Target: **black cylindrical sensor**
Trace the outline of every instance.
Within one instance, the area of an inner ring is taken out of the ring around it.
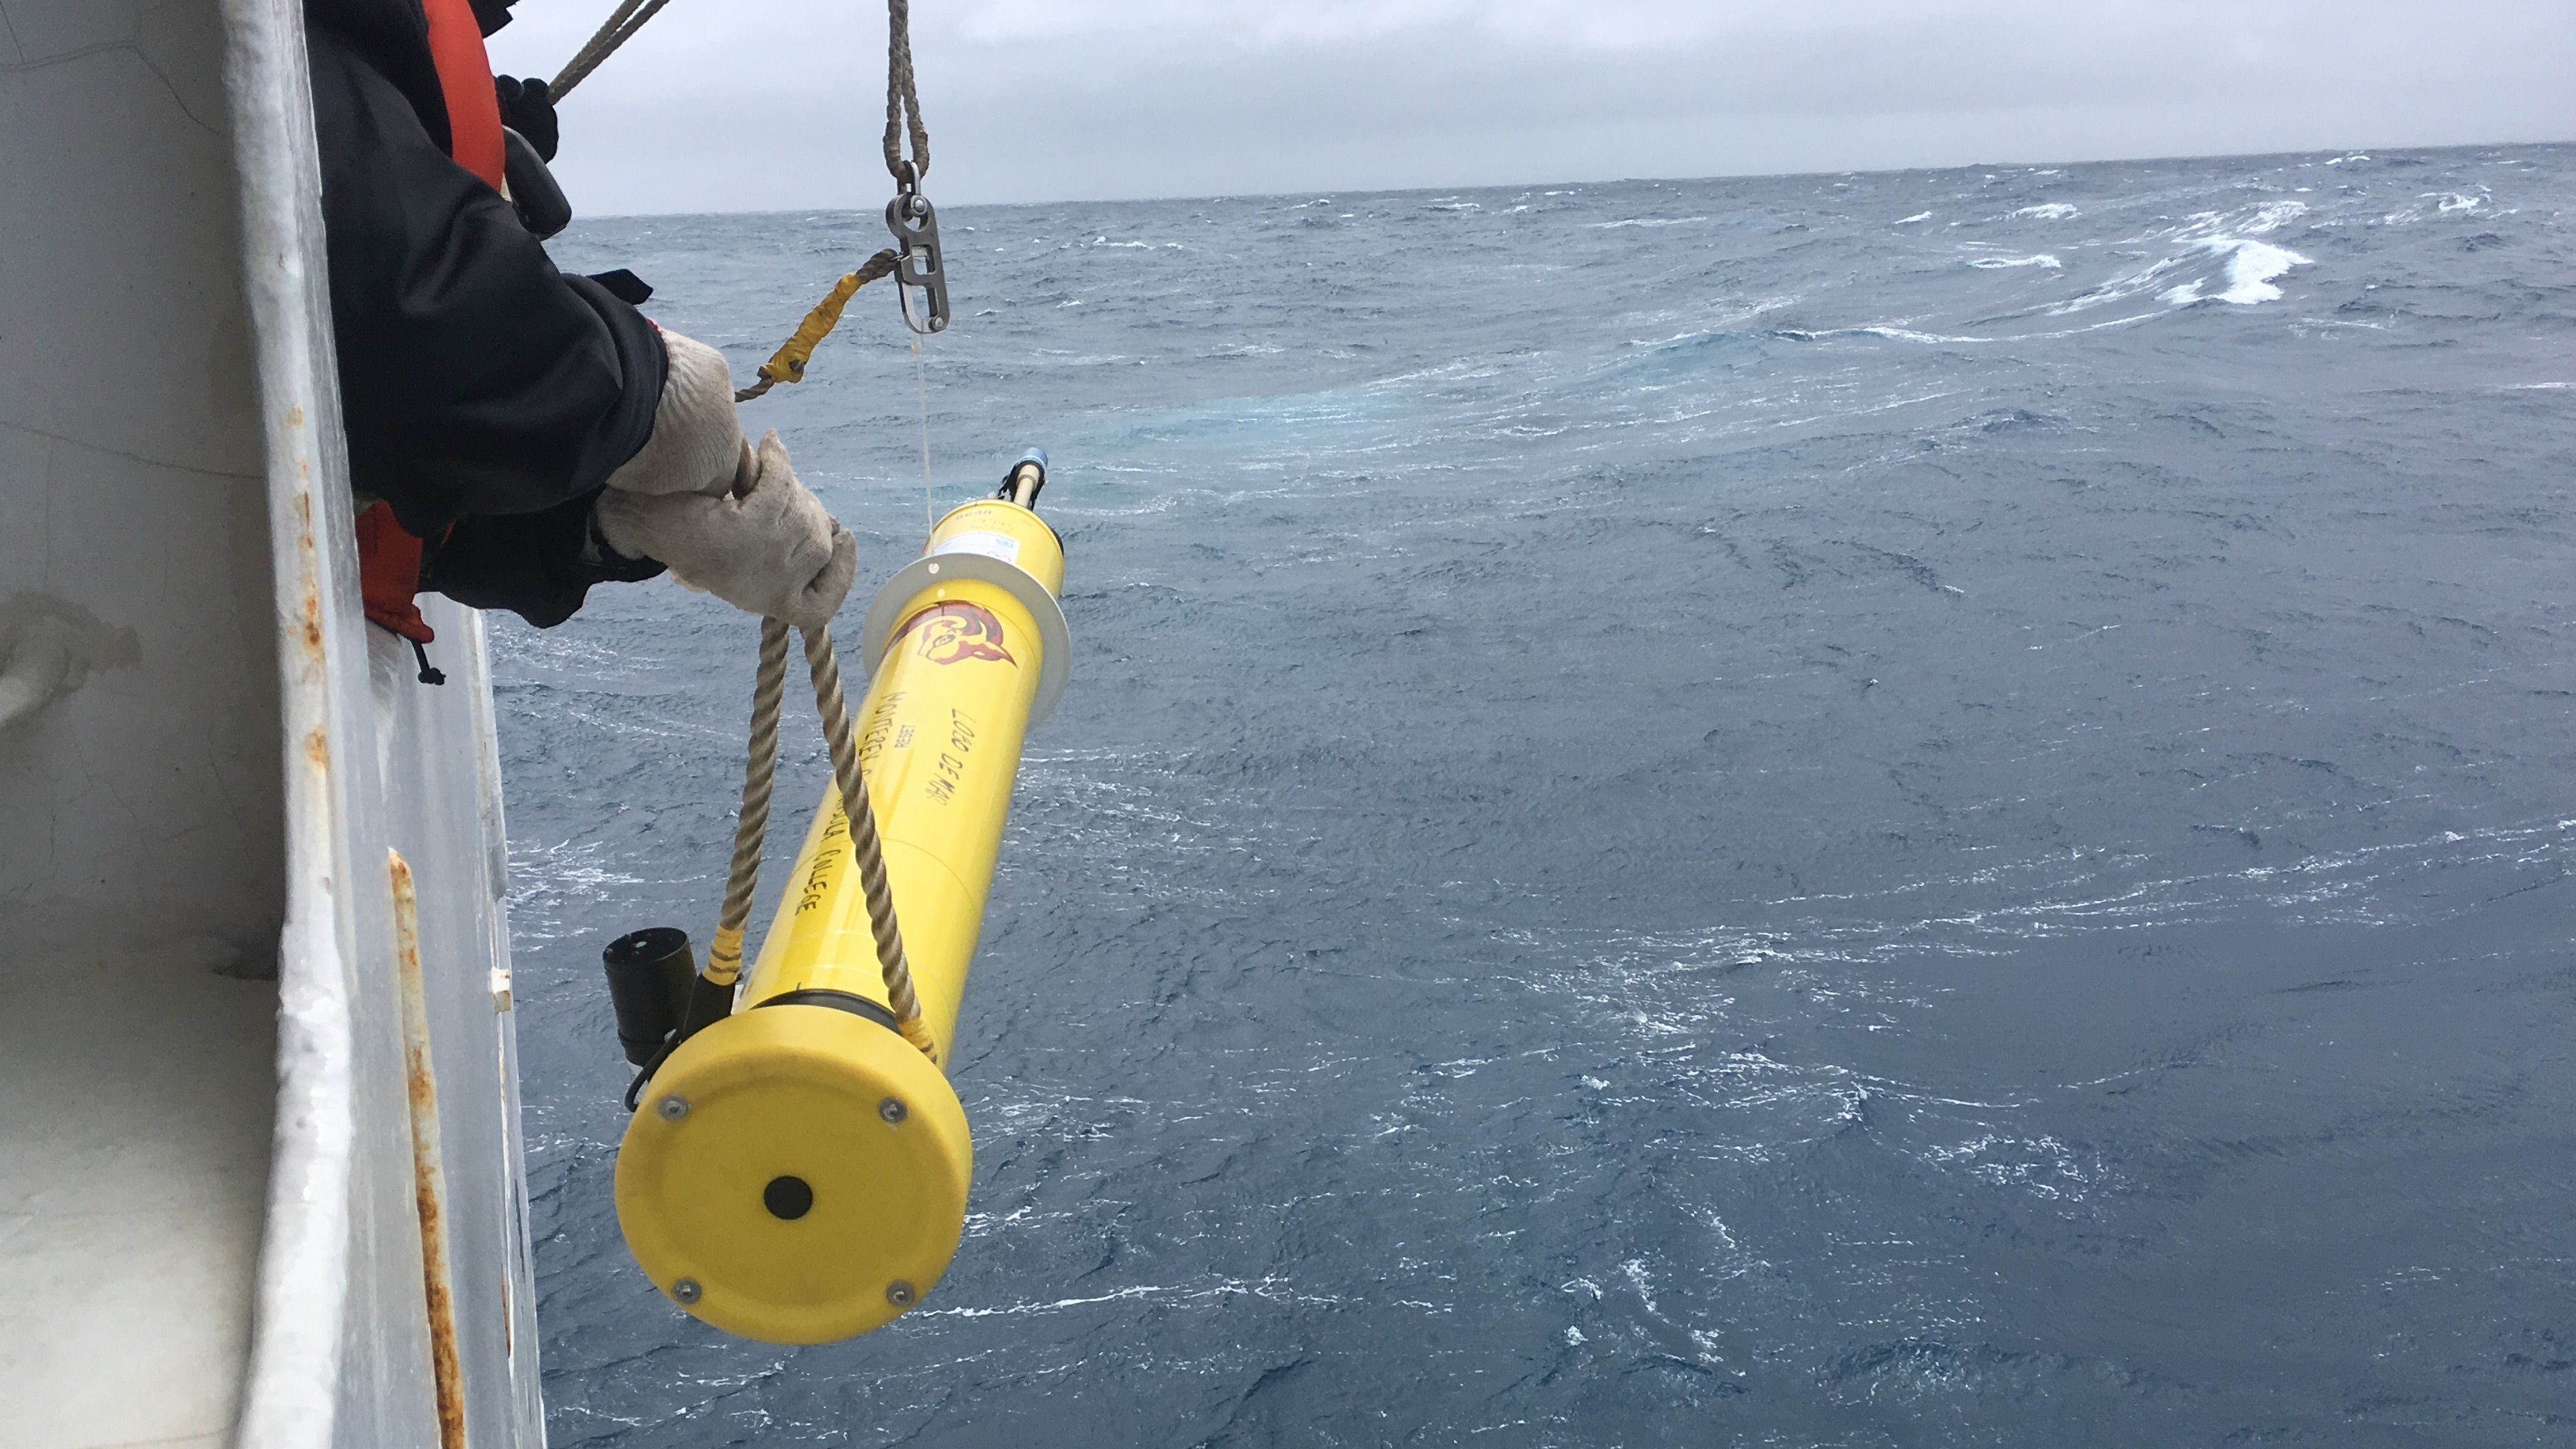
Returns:
[[[696,972],[692,947],[685,930],[663,927],[642,930],[620,937],[605,948],[603,957],[620,1043],[629,1062],[640,1066],[651,1060],[680,1025]]]

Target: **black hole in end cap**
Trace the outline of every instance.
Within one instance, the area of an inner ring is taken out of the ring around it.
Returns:
[[[801,1178],[790,1175],[773,1178],[765,1187],[762,1196],[765,1207],[774,1216],[783,1220],[796,1220],[807,1214],[813,1205],[814,1197],[811,1187]]]

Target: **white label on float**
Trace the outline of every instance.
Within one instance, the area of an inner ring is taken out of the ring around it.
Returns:
[[[1020,540],[1006,534],[983,531],[967,531],[955,535],[941,543],[933,552],[933,556],[957,553],[973,553],[1015,564],[1021,548]]]

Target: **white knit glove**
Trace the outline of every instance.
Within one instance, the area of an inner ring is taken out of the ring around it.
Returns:
[[[740,431],[729,371],[714,349],[665,331],[669,367],[652,434],[636,456],[610,476],[593,512],[599,535],[619,554],[659,561],[688,587],[710,592],[741,609],[809,628],[828,622],[847,596],[856,572],[856,542],[794,475],[786,449],[773,430],[755,453]]]

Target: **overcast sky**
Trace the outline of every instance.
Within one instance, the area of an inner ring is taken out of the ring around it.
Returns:
[[[1303,0],[913,0],[914,45],[935,163],[926,190],[942,204],[1375,189],[2540,140],[2576,140],[2576,0]],[[885,20],[879,0],[675,0],[565,104],[560,175],[589,215],[881,205]],[[517,22],[492,41],[497,69],[550,76],[612,6],[612,0],[519,0]]]

